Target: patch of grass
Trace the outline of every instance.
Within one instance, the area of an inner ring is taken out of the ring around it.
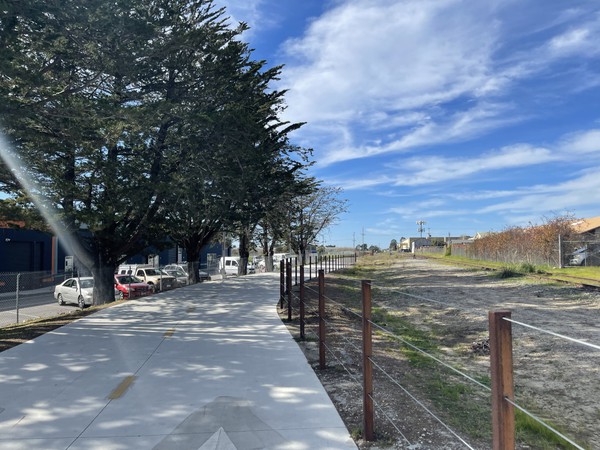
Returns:
[[[577,448],[529,416],[519,410],[515,410],[515,430],[517,439],[527,443],[537,449],[543,450],[568,449],[573,449]],[[545,419],[544,422],[561,433],[565,434],[558,425],[552,423]],[[582,443],[577,443],[582,447],[588,447]]]
[[[403,344],[400,350],[411,365],[419,370],[416,381],[427,397],[442,414],[446,423],[458,431],[474,438],[488,438],[491,434],[491,398],[486,394],[482,395],[481,389],[457,377],[455,373],[435,361],[423,353]],[[373,308],[373,321],[409,343],[430,354],[437,357],[439,353],[436,334],[421,330],[399,315],[381,308]],[[533,448],[545,450],[556,449],[570,449],[574,447],[539,423],[516,409],[515,423],[517,439]],[[491,379],[489,375],[479,375],[474,378],[485,386],[491,386]],[[554,428],[561,431],[559,427],[549,424]]]
[[[523,276],[523,275],[518,269],[516,266],[508,265],[499,269],[494,275],[499,278],[504,279],[518,277]]]
[[[522,273],[528,274],[539,273],[539,271],[536,266],[530,263],[521,263],[519,266],[519,272]]]
[[[398,315],[376,307],[373,311],[373,322],[380,324],[393,333],[422,351],[403,344],[400,350],[412,367],[419,369],[417,382],[425,394],[444,415],[444,420],[454,428],[475,438],[489,436],[491,432],[489,405],[476,396],[476,389],[458,380],[450,374],[452,372],[422,352],[438,357],[439,349],[436,336],[430,332],[425,332]]]
[[[362,429],[358,428],[353,428],[350,432],[350,434],[353,440],[356,441],[362,439]]]

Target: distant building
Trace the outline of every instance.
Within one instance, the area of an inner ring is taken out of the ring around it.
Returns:
[[[60,240],[48,232],[30,230],[19,228],[20,223],[3,221],[0,225],[0,273],[41,272],[59,273],[64,271],[67,257],[72,261],[72,255],[68,255],[60,244]],[[125,262],[130,264],[151,263],[158,266],[186,261],[186,252],[174,245],[173,247],[160,251],[156,249],[150,248],[129,259]],[[199,263],[201,268],[205,268],[215,264],[221,256],[222,250],[221,244],[208,244],[201,251]],[[225,248],[226,256],[230,256],[231,248]],[[79,265],[75,261],[75,266]]]
[[[580,219],[572,223],[571,225],[574,230],[577,234],[588,234],[598,236],[600,236],[600,216],[591,218]]]
[[[9,227],[11,228],[0,228],[0,272],[13,272],[11,273],[45,271],[56,273],[64,270],[65,258],[66,254],[62,247],[59,245],[58,241],[51,233]]]

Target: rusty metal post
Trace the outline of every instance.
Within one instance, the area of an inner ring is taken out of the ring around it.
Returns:
[[[319,279],[318,283],[319,287],[319,299],[318,303],[319,319],[319,366],[321,370],[325,369],[326,365],[325,354],[325,339],[326,331],[324,318],[325,314],[325,296],[324,289],[325,291],[324,271],[322,268],[319,272]]]
[[[371,356],[372,358],[372,346],[371,305],[372,301],[371,296],[371,280],[362,280],[362,297],[363,309],[362,313],[363,351],[363,420],[364,436],[365,440],[370,441],[374,440],[374,416],[373,393],[373,374]]]
[[[298,285],[298,257],[295,257],[294,260],[294,269],[295,275],[294,280],[294,285]]]
[[[514,400],[513,370],[512,355],[512,329],[511,322],[503,319],[511,317],[511,311],[490,311],[488,315],[489,322],[492,402],[493,450],[515,450],[515,427],[514,406],[505,399]]]
[[[282,259],[280,262],[280,294],[279,309],[283,309],[284,296],[285,290],[285,281],[284,266],[284,262]]]
[[[303,341],[305,338],[305,285],[304,287],[305,280],[304,265],[300,265],[300,290],[299,294],[300,300],[300,337]]]
[[[291,259],[288,259],[286,263],[286,282],[288,310],[288,318],[287,316],[288,321],[292,321],[292,282]]]

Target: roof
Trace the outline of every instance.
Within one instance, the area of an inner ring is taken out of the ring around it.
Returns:
[[[572,223],[571,225],[576,233],[584,233],[589,232],[598,228],[600,228],[600,216],[597,217],[580,219]]]

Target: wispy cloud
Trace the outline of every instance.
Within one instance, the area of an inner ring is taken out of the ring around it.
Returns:
[[[453,180],[467,180],[476,181],[475,175],[492,172],[504,172],[508,169],[524,168],[552,163],[559,163],[575,166],[581,162],[580,156],[585,156],[587,164],[600,160],[600,128],[567,134],[553,145],[546,147],[538,147],[524,143],[507,146],[493,150],[482,151],[480,155],[473,157],[458,156],[454,157],[437,155],[429,156],[414,156],[388,163],[378,174],[371,173],[364,177],[356,177],[346,180],[334,178],[330,181],[350,190],[384,185],[401,186],[412,186],[433,185]]]
[[[521,214],[525,212],[541,214],[548,211],[564,211],[576,209],[583,206],[600,203],[600,179],[598,175],[600,167],[595,167],[587,170],[579,176],[557,184],[536,185],[522,190],[519,196],[515,196],[508,201],[490,205],[480,209],[478,213],[500,213]]]
[[[317,145],[317,163],[323,167],[343,161],[411,150],[444,142],[462,142],[507,125],[531,118],[531,113],[519,107],[519,101],[509,96],[517,83],[525,82],[541,72],[554,73],[566,58],[592,54],[598,51],[596,43],[600,38],[600,22],[597,14],[587,14],[583,11],[562,12],[560,21],[549,12],[545,27],[536,22],[538,37],[526,23],[521,26],[537,37],[530,44],[518,46],[508,53],[504,41],[523,31],[511,28],[510,16],[524,13],[533,2],[481,2],[418,0],[395,2],[384,0],[347,0],[314,21],[303,37],[288,41],[284,46],[290,61],[284,73],[283,86],[290,88],[287,98],[289,104],[288,117],[295,121],[310,121],[304,131],[309,134],[316,124],[323,138]],[[571,89],[597,85],[600,81],[588,69],[580,69],[581,83],[574,83]],[[347,137],[343,142],[325,138],[324,131],[331,126],[332,136],[339,135],[339,128],[345,128]],[[584,18],[577,27],[568,23],[573,17]],[[372,133],[378,134],[378,140],[372,140]],[[389,132],[382,136],[381,129]]]

